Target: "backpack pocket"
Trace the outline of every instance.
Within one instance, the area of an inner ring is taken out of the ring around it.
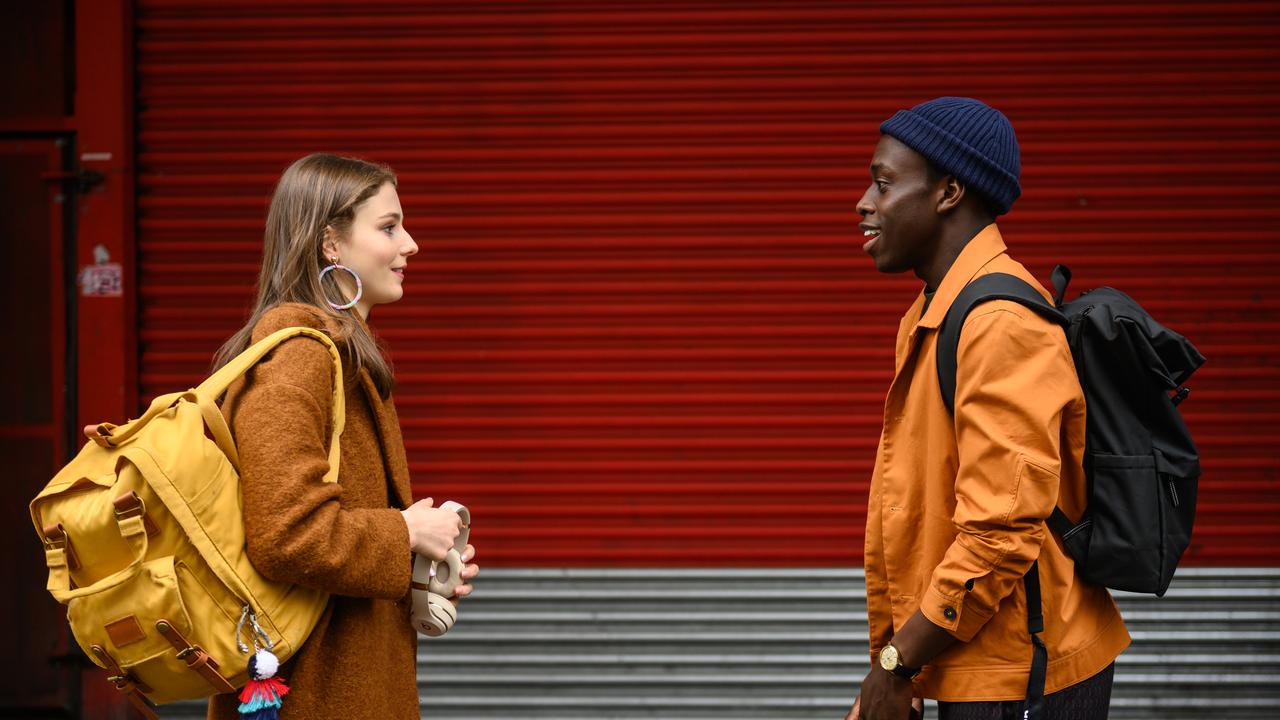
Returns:
[[[1156,469],[1161,487],[1161,504],[1163,516],[1162,538],[1162,563],[1160,567],[1160,584],[1155,594],[1162,596],[1170,583],[1182,555],[1190,543],[1196,509],[1198,482],[1200,471],[1198,462],[1186,463],[1173,462],[1157,447],[1155,451]]]
[[[184,632],[190,632],[190,621],[180,595],[172,555],[139,563],[133,576],[96,592],[71,599],[68,604],[67,615],[75,637],[90,657],[94,657],[90,647],[99,644],[125,670],[154,658],[175,652],[169,641],[156,630],[156,621],[166,619]]]
[[[1165,489],[1157,469],[1155,455],[1114,455],[1095,453],[1090,456],[1090,492],[1088,500],[1088,514],[1090,521],[1087,555],[1082,564],[1083,576],[1093,583],[1116,589],[1147,593],[1161,593],[1167,583],[1162,584]]]

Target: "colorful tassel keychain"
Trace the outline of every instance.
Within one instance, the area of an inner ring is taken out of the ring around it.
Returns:
[[[237,644],[241,652],[248,652],[249,648],[241,639],[241,634],[246,618],[252,625],[250,636],[254,651],[248,662],[248,681],[239,694],[240,704],[237,710],[244,720],[278,720],[283,697],[288,694],[289,689],[282,679],[275,676],[279,668],[279,659],[271,652],[272,644],[269,636],[260,628],[250,607],[245,606],[237,630]],[[258,647],[258,639],[263,641],[264,647]]]
[[[258,649],[248,662],[249,680],[238,697],[241,701],[238,710],[244,720],[277,720],[283,697],[290,691],[281,679],[275,676],[279,663],[277,658],[269,649]]]

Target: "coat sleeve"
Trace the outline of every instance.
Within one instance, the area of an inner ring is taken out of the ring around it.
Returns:
[[[285,341],[251,371],[248,382],[233,409],[232,426],[241,462],[241,480],[248,559],[267,578],[348,596],[399,599],[408,592],[411,574],[409,533],[402,514],[395,508],[343,508],[341,484],[322,482],[328,467],[328,437],[332,421],[331,401],[333,366],[328,351],[318,340],[300,337]]]
[[[1038,555],[1047,533],[1045,522],[1057,502],[1062,459],[1061,430],[1065,409],[1083,399],[1064,333],[1056,326],[1011,302],[999,301],[979,306],[967,320],[960,337],[954,419],[958,453],[953,522],[956,537],[932,575],[920,607],[926,617],[962,641],[969,641],[997,610],[1002,600],[1011,594]]]

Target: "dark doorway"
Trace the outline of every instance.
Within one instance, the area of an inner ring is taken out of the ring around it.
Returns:
[[[45,718],[74,717],[80,664],[78,651],[68,636],[63,608],[42,587],[47,572],[42,551],[26,505],[66,460],[69,447],[67,332],[68,267],[64,207],[69,200],[61,180],[65,141],[53,139],[7,139],[0,144],[0,242],[0,303],[6,308],[7,340],[0,352],[0,374],[4,387],[4,400],[0,404],[0,456],[4,463],[4,502],[0,503],[0,525],[8,552],[0,553],[0,577],[11,579],[11,585],[0,597],[0,616],[15,619],[3,651],[9,671],[0,673],[0,717]]]

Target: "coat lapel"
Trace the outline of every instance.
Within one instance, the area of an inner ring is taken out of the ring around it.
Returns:
[[[395,503],[401,508],[408,508],[413,502],[406,454],[397,416],[393,401],[389,398],[384,401],[378,392],[377,388],[368,372],[362,368],[359,372],[360,384],[372,413],[376,426],[385,467],[388,473]]]

